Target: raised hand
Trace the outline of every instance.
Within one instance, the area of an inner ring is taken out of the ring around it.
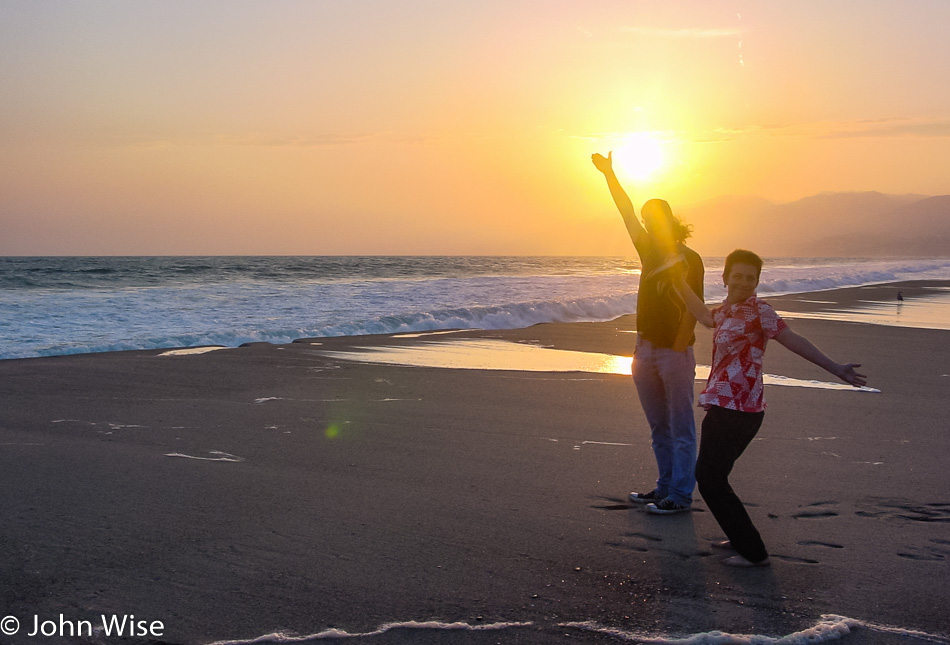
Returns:
[[[613,173],[612,166],[612,151],[609,151],[607,158],[598,153],[593,154],[591,158],[593,163],[598,170],[605,174]]]

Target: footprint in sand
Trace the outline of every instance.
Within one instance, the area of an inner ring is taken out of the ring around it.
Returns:
[[[839,515],[837,512],[831,511],[802,511],[794,514],[791,516],[798,519],[823,518],[830,517],[835,517]]]
[[[792,515],[793,518],[800,519],[809,519],[835,517],[840,514],[834,510],[822,508],[838,504],[837,501],[828,500],[816,502],[800,507],[806,509]]]
[[[807,558],[802,558],[793,556],[789,556],[777,554],[770,554],[770,558],[777,559],[788,562],[792,563],[803,564],[821,564],[818,560]]]
[[[643,546],[623,543],[619,542],[607,542],[606,544],[607,546],[624,550],[633,551],[643,553],[649,552],[651,550],[648,548]]]
[[[610,511],[617,510],[626,510],[634,507],[631,504],[625,500],[618,498],[604,496],[604,497],[597,498],[606,503],[592,505],[591,508]]]
[[[639,552],[649,552],[651,549],[641,544],[622,542],[608,542],[607,545],[616,548]],[[623,538],[633,538],[648,541],[646,542],[658,543],[664,540],[660,537],[638,532],[623,533]]]
[[[797,542],[798,545],[803,546],[816,546],[836,549],[840,549],[844,548],[843,545],[827,542],[818,541],[810,540],[805,540]]]
[[[652,550],[664,552],[676,556],[681,559],[686,560],[694,558],[704,558],[713,556],[713,552],[707,551],[699,550],[688,553],[671,549],[652,549]]]
[[[950,560],[950,540],[946,540],[935,538],[930,540],[930,544],[919,547],[906,547],[905,551],[898,552],[897,556],[913,560],[940,562]]]
[[[946,502],[920,503],[915,503],[903,498],[867,498],[859,503],[859,509],[855,514],[861,517],[876,519],[880,518],[885,520],[946,523],[950,522],[950,503]]]
[[[698,557],[699,558],[709,557],[715,554],[707,550],[698,550],[691,552],[686,552],[660,547],[657,544],[663,542],[663,538],[653,535],[637,532],[623,533],[623,538],[631,538],[646,541],[650,545],[624,542],[606,542],[607,546],[630,551],[642,553],[649,552],[661,552],[670,554],[685,560]]]

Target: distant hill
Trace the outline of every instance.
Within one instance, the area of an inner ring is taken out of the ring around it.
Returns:
[[[837,256],[855,257],[876,256],[950,256],[950,196],[891,195],[874,192],[824,193],[789,203],[777,204],[757,197],[727,197],[675,210],[688,223],[694,225],[694,236],[690,240],[691,246],[701,254],[715,256],[725,255],[734,248],[747,248],[769,257],[791,256],[808,257]]]

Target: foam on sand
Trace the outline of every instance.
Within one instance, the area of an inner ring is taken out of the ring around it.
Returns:
[[[811,645],[839,639],[852,633],[852,630],[864,630],[927,642],[936,643],[949,643],[950,639],[946,636],[926,633],[921,631],[884,625],[826,613],[814,626],[783,636],[776,637],[763,635],[732,634],[720,631],[711,631],[678,638],[663,636],[653,636],[604,627],[592,622],[563,623],[562,627],[572,627],[611,635],[620,640],[661,645]]]
[[[247,640],[230,640],[216,641],[208,645],[252,645],[258,643],[297,643],[327,639],[356,638],[377,636],[395,629],[427,630],[466,631],[480,631],[501,630],[533,626],[532,622],[504,622],[472,625],[464,622],[456,622],[448,623],[436,621],[407,621],[387,623],[370,632],[348,632],[344,630],[333,628],[309,635],[293,635],[280,632],[273,633]]]
[[[435,331],[415,333],[408,333],[400,334],[393,336],[402,339],[418,338],[429,336],[438,335],[453,334],[463,330],[443,330],[441,331]]]
[[[212,450],[207,451],[210,456],[196,456],[179,453],[168,453],[164,456],[171,457],[183,458],[197,460],[223,462],[238,463],[243,462],[244,458],[233,455],[222,451]]]
[[[552,642],[564,641],[564,629],[574,629],[607,635],[617,640],[655,645],[814,645],[840,639],[856,631],[866,630],[881,635],[895,636],[902,642],[913,640],[931,643],[950,643],[950,639],[945,635],[933,634],[911,629],[890,626],[832,614],[825,614],[813,626],[782,636],[773,636],[753,634],[734,634],[716,630],[680,637],[633,632],[601,625],[593,621],[568,622],[546,625],[529,622],[501,622],[475,625],[463,622],[411,621],[386,623],[369,632],[349,632],[336,627],[308,635],[298,635],[276,632],[245,640],[217,640],[208,645],[250,645],[270,643],[281,644],[302,643],[330,639],[357,639],[378,636],[395,629],[410,630],[477,631],[499,631],[532,628],[542,631],[558,630],[558,637],[552,636]]]
[[[205,347],[198,347],[170,350],[157,355],[160,357],[176,356],[195,355],[203,354],[229,348],[222,346],[209,346]]]

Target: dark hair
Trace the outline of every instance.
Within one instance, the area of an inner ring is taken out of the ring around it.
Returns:
[[[755,267],[757,272],[757,278],[760,277],[763,261],[760,256],[751,251],[740,249],[736,249],[726,257],[723,274],[727,279],[734,264],[746,264]]]
[[[672,216],[671,225],[672,235],[675,241],[680,243],[684,241],[692,235],[693,225],[684,223],[678,216]]]
[[[693,227],[692,225],[686,224],[678,217],[673,215],[672,210],[668,203],[664,200],[658,199],[650,199],[642,206],[641,213],[648,211],[662,214],[669,224],[672,237],[675,242],[681,243],[691,236]]]

